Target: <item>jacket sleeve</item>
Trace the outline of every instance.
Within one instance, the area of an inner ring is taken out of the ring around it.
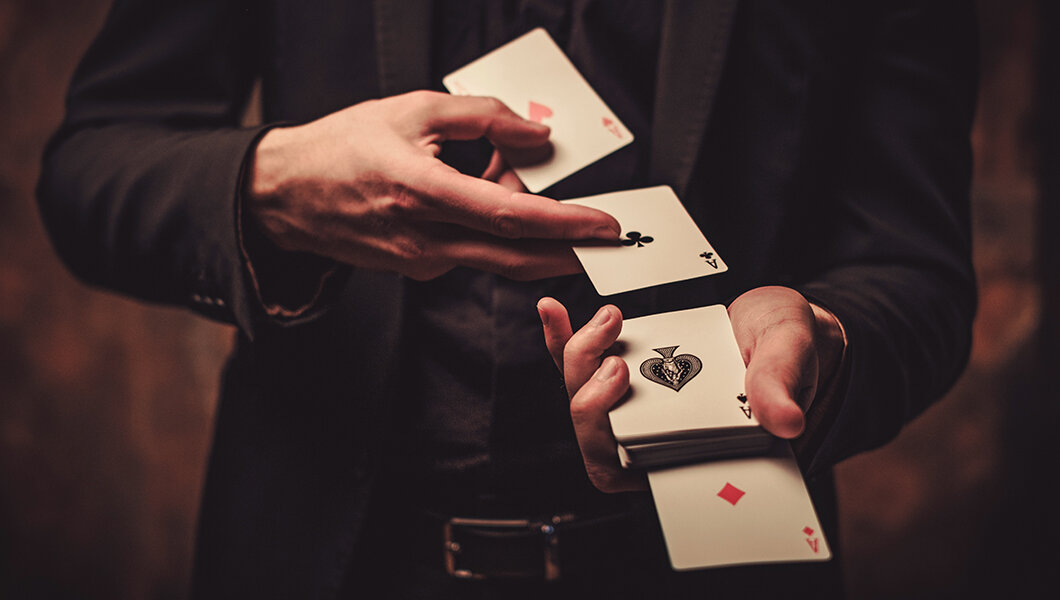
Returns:
[[[75,74],[68,94],[66,117],[46,149],[37,193],[41,214],[58,254],[81,279],[147,300],[187,306],[211,318],[239,325],[248,335],[268,321],[241,249],[237,202],[248,155],[267,127],[240,128],[239,120],[258,70],[260,19],[256,2],[237,0],[164,0],[157,2],[118,0]]]
[[[969,190],[971,175],[970,133],[977,81],[976,23],[971,2],[884,3],[859,15],[864,50],[846,75],[844,109],[834,116],[830,160],[838,179],[826,189],[826,232],[815,249],[825,268],[798,288],[804,295],[834,312],[843,324],[848,342],[846,391],[828,419],[809,469],[822,468],[860,451],[879,446],[949,389],[966,364],[971,342],[971,326],[976,308],[976,285],[971,260]]]

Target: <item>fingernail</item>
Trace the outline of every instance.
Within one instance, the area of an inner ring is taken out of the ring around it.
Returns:
[[[593,232],[593,237],[597,239],[611,240],[618,239],[621,233],[620,229],[610,225],[604,225],[596,228]]]
[[[610,321],[611,317],[611,311],[606,307],[602,307],[594,317],[591,323],[594,327],[601,327],[605,325]]]
[[[606,359],[596,373],[597,381],[606,382],[613,378],[617,373],[618,369],[617,360]]]

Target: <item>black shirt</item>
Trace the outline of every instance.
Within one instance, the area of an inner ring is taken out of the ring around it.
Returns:
[[[458,269],[435,280],[411,285],[404,364],[410,365],[397,415],[400,424],[410,425],[396,450],[398,473],[433,502],[451,503],[465,508],[483,498],[501,498],[504,505],[514,507],[523,501],[538,511],[543,505],[569,509],[600,501],[586,477],[571,424],[564,384],[546,349],[535,304],[547,294],[567,304],[575,329],[603,303],[584,274],[535,282],[517,282],[469,269]],[[601,97],[634,134],[636,141],[543,191],[542,195],[562,199],[645,186],[661,12],[659,3],[634,0],[619,2],[537,0],[480,1],[442,0],[436,3],[434,81],[493,49],[537,27],[545,28]],[[446,143],[441,159],[468,174],[481,175],[493,149],[486,141]]]

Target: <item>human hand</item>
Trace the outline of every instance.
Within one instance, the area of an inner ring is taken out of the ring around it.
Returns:
[[[804,414],[819,395],[824,383],[830,381],[839,369],[845,347],[843,331],[838,319],[829,311],[808,301],[796,290],[778,286],[766,286],[747,291],[730,304],[728,311],[736,340],[746,365],[745,392],[754,413],[764,428],[779,437],[791,439],[801,435],[805,426]]]
[[[844,343],[841,329],[834,315],[808,301],[795,290],[781,287],[763,287],[746,292],[730,305],[729,313],[736,339],[747,367],[745,390],[750,404],[763,427],[778,437],[793,438],[800,435],[804,427],[803,412],[813,400],[819,385],[838,370]],[[564,377],[571,403],[572,421],[590,480],[600,491],[611,492],[646,489],[645,476],[621,468],[607,413],[624,396],[629,384],[629,372],[625,362],[617,357],[604,355],[620,334],[622,315],[615,306],[604,306],[578,333],[573,333],[566,309],[554,299],[545,298],[538,302],[547,348]]]
[[[563,376],[570,401],[570,414],[588,477],[595,487],[607,493],[648,489],[644,473],[623,469],[620,465],[616,443],[611,430],[608,412],[625,394],[629,386],[629,371],[625,361],[616,356],[604,356],[620,335],[622,327],[622,315],[619,309],[612,305],[603,306],[590,321],[577,332],[573,333],[566,308],[556,300],[545,297],[538,302],[537,307],[544,330],[546,344],[555,364]]]
[[[301,126],[272,129],[259,142],[246,191],[244,209],[266,237],[283,250],[309,252],[361,267],[393,271],[421,280],[434,278],[457,266],[467,266],[518,279],[535,279],[581,271],[568,241],[579,239],[618,239],[619,223],[603,212],[518,192],[512,175],[497,170],[498,183],[461,174],[436,158],[444,141],[487,138],[498,147],[530,150],[547,147],[548,127],[522,119],[495,99],[421,91],[357,104]]]

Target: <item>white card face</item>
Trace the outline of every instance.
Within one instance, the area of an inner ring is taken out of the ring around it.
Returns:
[[[446,76],[442,83],[454,95],[490,96],[499,99],[520,116],[550,126],[553,155],[546,161],[529,166],[514,167],[515,172],[530,192],[536,193],[633,141],[633,135],[600,98],[544,29],[538,28],[491,52]]]
[[[709,243],[670,187],[658,186],[568,200],[564,202],[596,208],[613,216],[622,227],[621,243],[616,245],[575,245],[574,251],[599,294],[603,296],[720,273],[727,270],[727,266]]]
[[[776,442],[774,451],[766,456],[709,462],[648,472],[648,476],[671,562],[675,570],[777,562],[824,561],[831,559],[831,553],[803,480],[787,442]]]
[[[703,437],[713,434],[739,435],[762,430],[743,394],[745,366],[733,334],[726,309],[722,304],[681,311],[652,315],[624,321],[619,339],[620,356],[628,364],[630,375],[630,391],[628,396],[609,413],[612,429],[617,442],[631,444],[694,437]]]

